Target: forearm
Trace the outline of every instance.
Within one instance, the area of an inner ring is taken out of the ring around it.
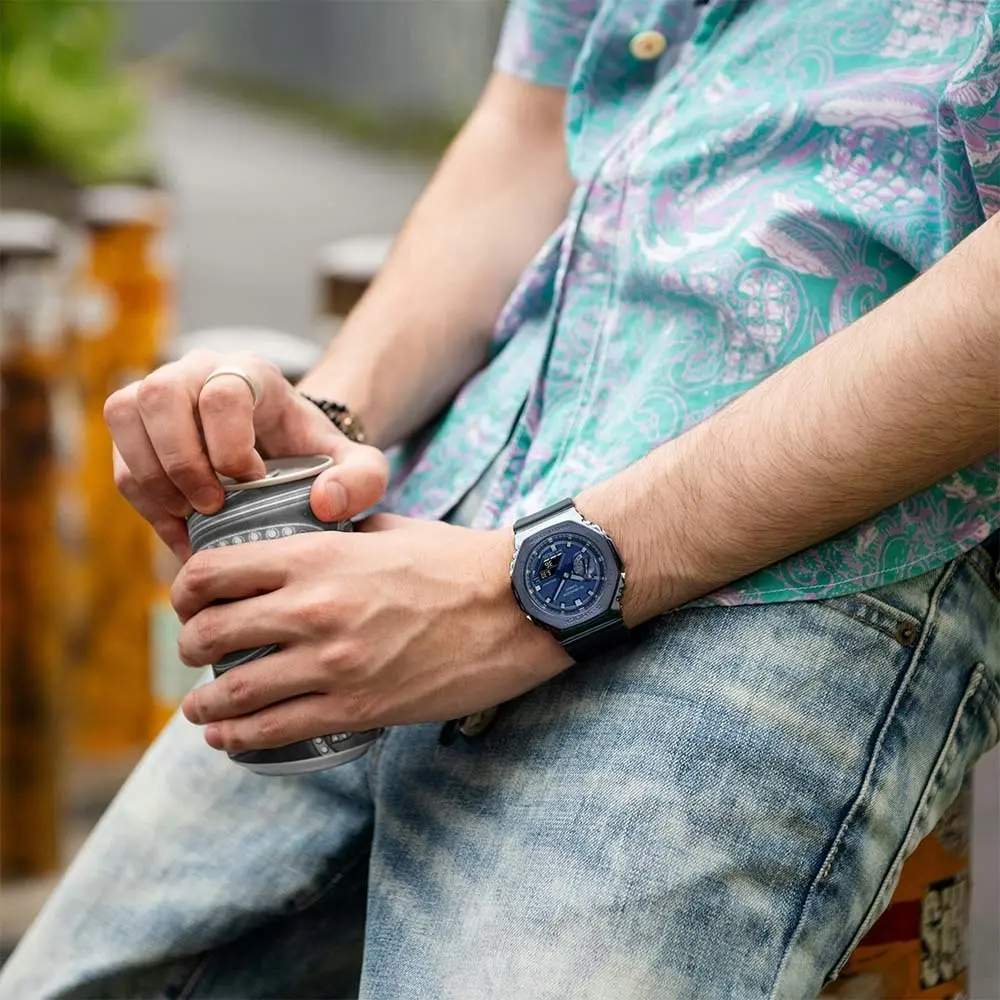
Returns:
[[[617,476],[581,494],[579,509],[606,528],[619,543],[628,571],[624,613],[631,624],[661,613],[846,529],[997,448],[1000,374],[1000,218],[993,218],[928,272],[873,312],[811,350],[684,435],[664,445]]]
[[[563,134],[563,93],[498,74],[490,81],[480,103],[453,144],[402,231],[383,270],[343,326],[319,366],[301,384],[306,391],[344,401],[362,415],[371,440],[384,447],[406,436],[433,416],[467,378],[485,363],[493,324],[522,271],[565,214],[572,186],[566,162]]]

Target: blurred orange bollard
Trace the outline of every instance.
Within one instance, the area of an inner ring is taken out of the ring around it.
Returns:
[[[152,707],[150,686],[148,608],[154,593],[154,535],[149,527],[118,494],[112,478],[112,442],[102,416],[105,399],[112,391],[152,371],[163,354],[168,325],[168,279],[159,251],[166,222],[166,199],[161,191],[138,187],[99,187],[85,191],[80,205],[87,236],[76,298],[72,366],[83,424],[80,448],[72,475],[69,506],[76,505],[79,528],[72,573],[82,595],[74,621],[71,746],[85,758],[112,757],[136,751],[147,743]]]
[[[332,242],[323,247],[318,256],[318,331],[321,339],[325,344],[338,331],[340,324],[361,298],[385,262],[395,238],[389,234],[352,237]]]
[[[60,664],[62,655],[60,620],[63,578],[56,541],[56,480],[52,414],[52,391],[64,342],[64,294],[60,258],[65,235],[56,220],[39,214],[0,213],[0,403],[3,427],[0,449],[0,675],[0,878],[46,875],[58,869],[59,859]]]
[[[821,998],[843,1000],[959,1000],[967,996],[969,895],[969,848],[971,832],[971,779],[967,779],[956,801],[947,810],[933,831],[922,841],[902,866],[899,882],[889,904],[852,953],[838,979],[824,990]]]
[[[156,540],[156,585],[150,612],[150,658],[152,674],[152,705],[150,738],[154,737],[172,716],[181,700],[197,678],[197,674],[180,661],[177,650],[177,639],[180,626],[169,600],[170,588],[180,564],[164,544]],[[265,328],[238,327],[234,328],[210,328],[177,337],[166,359],[173,360],[198,347],[221,354],[248,352],[265,358],[281,370],[287,379],[295,383],[319,361],[322,349],[315,343],[284,332]]]

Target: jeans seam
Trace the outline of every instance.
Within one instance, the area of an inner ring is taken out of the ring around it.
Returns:
[[[956,565],[953,561],[946,573],[935,588],[919,639],[912,653],[904,676],[897,690],[881,727],[860,787],[853,803],[834,840],[817,877],[819,881],[825,880],[839,852],[840,847],[862,802],[870,787],[876,761],[880,754],[888,731],[895,719],[904,694],[909,687],[927,642],[927,625],[932,621],[937,611],[943,589],[954,575]]]
[[[913,644],[901,641],[898,633],[901,625],[907,625],[918,629],[922,626],[919,618],[888,603],[866,594],[860,593],[843,597],[837,597],[820,600],[820,604],[868,627],[880,632],[904,647]],[[892,627],[853,611],[849,606],[852,601],[862,605],[871,611],[875,611],[892,622]]]
[[[936,758],[931,773],[926,781],[918,803],[899,848],[893,858],[855,934],[835,964],[829,978],[834,979],[871,925],[871,917],[886,898],[888,886],[907,858],[915,833],[925,822],[932,800],[942,784],[942,777],[951,766],[955,755],[955,743],[958,731],[968,712],[970,704],[984,696],[984,688],[990,683],[982,663],[977,664],[956,711],[943,745]]]
[[[964,555],[963,559],[986,584],[994,595],[1000,597],[1000,584],[995,575],[988,570],[988,558],[984,552],[982,560],[974,554],[981,550],[974,549]],[[983,565],[984,560],[987,564]]]
[[[889,729],[896,717],[898,708],[905,692],[909,687],[927,642],[928,626],[937,611],[943,591],[954,575],[956,564],[953,560],[936,584],[918,641],[909,658],[904,676],[896,691],[879,731],[860,785],[849,810],[833,839],[822,864],[813,879],[803,899],[798,918],[786,944],[785,951],[779,964],[767,996],[772,998],[787,964],[792,944],[800,933],[810,901],[814,898],[819,886],[826,880],[848,832],[871,785],[873,774]]]
[[[177,1000],[189,1000],[193,991],[198,985],[202,979],[214,953],[210,951],[204,953],[189,974],[181,990],[177,996]]]

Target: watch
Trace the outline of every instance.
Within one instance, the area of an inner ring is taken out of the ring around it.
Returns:
[[[621,602],[625,581],[622,559],[610,536],[599,527],[583,518],[571,499],[566,499],[514,523],[514,553],[510,567],[512,589],[517,603],[533,623],[551,632],[575,661],[585,660],[624,642],[630,634],[623,621]]]

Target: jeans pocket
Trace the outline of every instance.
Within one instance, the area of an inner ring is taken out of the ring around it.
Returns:
[[[915,647],[923,624],[917,616],[899,607],[893,599],[892,588],[887,587],[880,590],[824,599],[818,603],[823,606],[830,608],[883,633],[905,647]]]
[[[856,948],[888,904],[898,882],[903,864],[916,847],[933,829],[960,792],[969,768],[969,764],[996,744],[1000,735],[1000,690],[990,675],[986,664],[979,662],[975,667],[955,712],[946,738],[927,779],[901,844],[893,858],[858,929],[828,974],[826,981],[831,981],[837,977]]]

